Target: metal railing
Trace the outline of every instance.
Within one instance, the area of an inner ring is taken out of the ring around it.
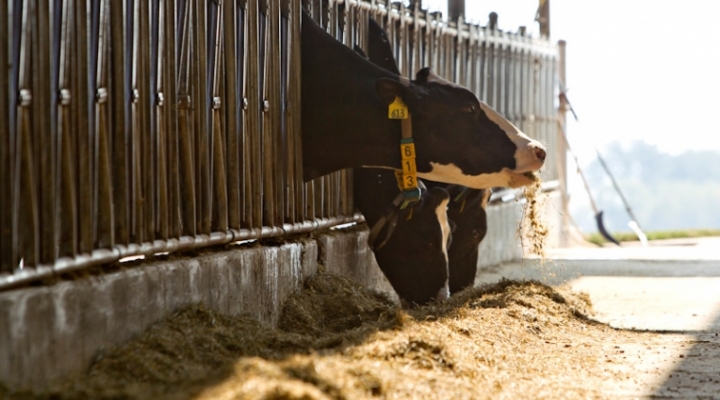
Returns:
[[[11,0],[0,7],[0,65],[7,66],[0,73],[0,289],[56,273],[116,261],[126,256],[145,255],[302,232],[362,219],[352,205],[351,174],[345,170],[307,183],[303,183],[300,135],[300,16],[303,4],[328,31],[345,44],[365,46],[366,19],[369,15],[385,26],[397,50],[397,59],[404,75],[412,75],[423,66],[431,66],[440,75],[468,87],[529,134],[555,148],[554,83],[556,48],[546,42],[475,25],[442,23],[438,15],[377,1],[127,0],[65,1]],[[556,179],[551,152],[544,180]]]

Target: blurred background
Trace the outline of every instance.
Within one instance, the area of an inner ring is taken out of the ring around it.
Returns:
[[[601,153],[644,231],[703,229],[720,229],[720,133],[718,126],[720,114],[720,35],[715,31],[720,17],[720,1],[704,0],[669,1],[621,0],[588,1],[550,0],[550,41],[567,40],[567,96],[579,119],[575,122],[569,112],[567,132],[570,145],[577,155],[599,209],[604,211],[606,228],[612,232],[629,232],[629,217],[620,197],[598,161],[596,149]],[[498,29],[515,32],[523,25],[535,38],[540,36],[535,17],[539,0],[465,0],[465,20],[487,25],[489,12],[498,12]],[[574,219],[585,234],[597,231],[588,196],[577,173],[574,159],[568,157],[570,209]],[[423,0],[423,6],[447,14],[447,0]]]

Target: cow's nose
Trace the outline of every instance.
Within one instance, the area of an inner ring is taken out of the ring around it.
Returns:
[[[537,146],[533,148],[533,152],[534,152],[536,158],[542,162],[544,162],[546,158],[546,151],[541,147]]]

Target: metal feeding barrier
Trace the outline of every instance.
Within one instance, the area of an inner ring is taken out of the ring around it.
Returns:
[[[303,5],[336,38],[349,46],[366,47],[367,17],[373,17],[388,30],[402,74],[411,76],[423,66],[431,66],[439,75],[469,88],[531,136],[554,148],[556,140],[554,92],[557,49],[545,40],[496,30],[496,17],[486,26],[442,21],[441,15],[382,1],[121,0],[65,1],[11,0],[0,6],[0,65],[5,67],[0,73],[0,290],[56,274],[117,261],[125,257],[156,254],[304,232],[362,220],[353,208],[351,172],[341,171],[307,183],[302,180],[300,121],[300,19]],[[558,177],[551,150],[543,178],[550,182]]]

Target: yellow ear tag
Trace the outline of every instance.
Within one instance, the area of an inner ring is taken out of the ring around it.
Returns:
[[[388,119],[407,119],[409,114],[407,106],[405,104],[399,96],[396,96],[395,100],[389,105],[388,114]]]

